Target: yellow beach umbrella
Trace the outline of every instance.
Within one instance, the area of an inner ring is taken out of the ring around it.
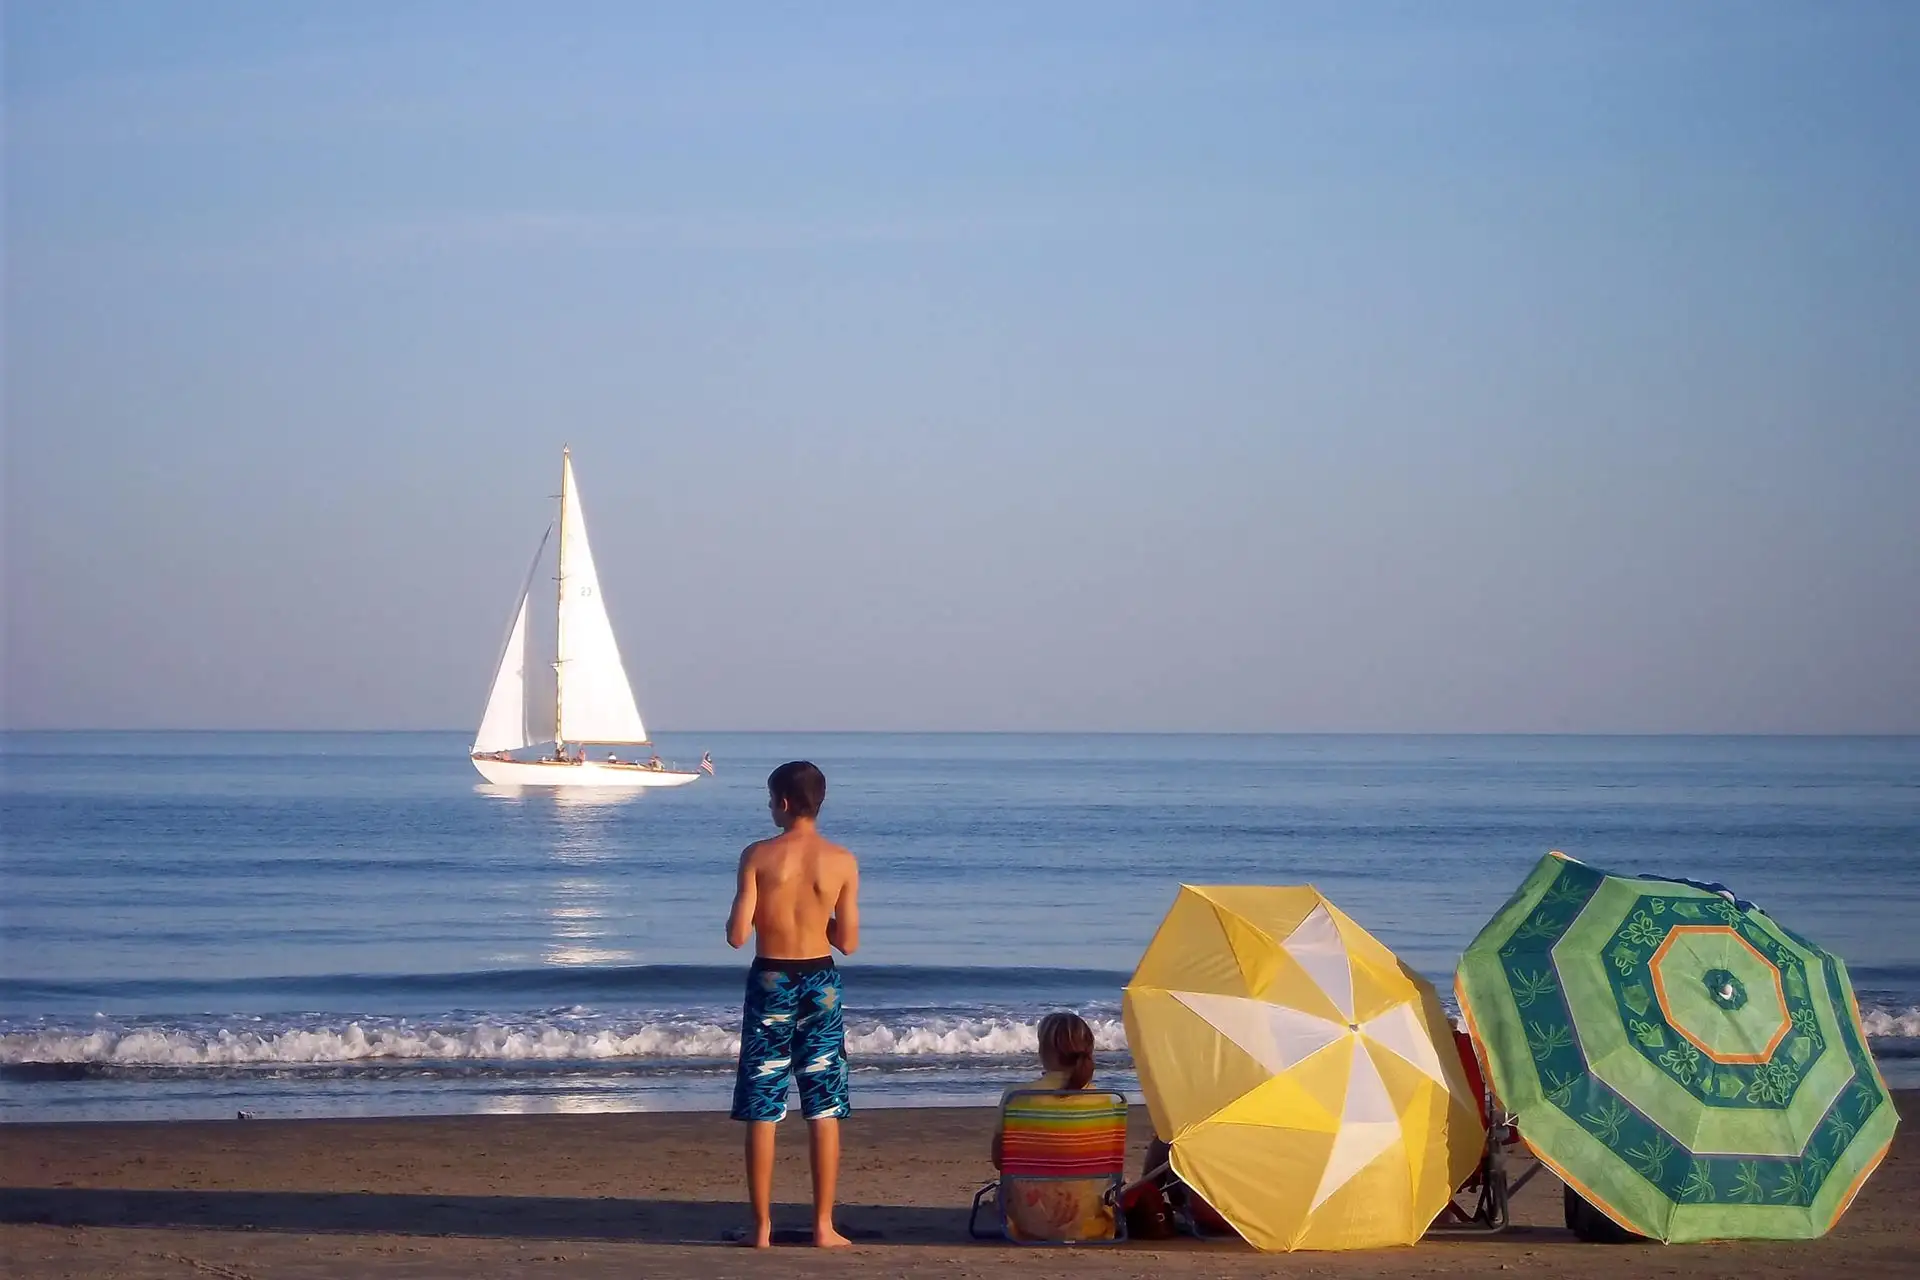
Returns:
[[[1476,1165],[1486,1139],[1478,1104],[1465,1077],[1449,1024],[1431,985],[1311,887],[1182,887],[1124,992],[1124,1023],[1156,1132],[1170,1143],[1173,1170],[1256,1247],[1267,1250],[1364,1248],[1416,1242]]]

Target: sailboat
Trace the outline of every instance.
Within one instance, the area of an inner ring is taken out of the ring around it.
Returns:
[[[696,780],[700,773],[665,767],[653,753],[645,761],[634,759],[635,748],[651,748],[612,630],[589,543],[569,450],[564,449],[560,498],[553,752],[539,759],[519,759],[512,754],[535,744],[528,721],[527,628],[533,581],[530,569],[470,754],[473,765],[489,783],[505,786],[550,786],[630,789],[681,786]]]

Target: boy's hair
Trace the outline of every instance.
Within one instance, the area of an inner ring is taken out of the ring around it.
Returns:
[[[768,777],[767,784],[770,797],[782,804],[787,813],[795,817],[813,818],[817,816],[825,799],[827,786],[823,772],[809,761],[792,761],[777,767]]]

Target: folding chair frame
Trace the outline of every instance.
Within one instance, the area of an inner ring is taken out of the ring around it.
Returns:
[[[1496,1234],[1511,1226],[1510,1200],[1546,1167],[1536,1159],[1518,1178],[1509,1178],[1507,1147],[1525,1146],[1514,1125],[1513,1117],[1502,1115],[1488,1129],[1486,1146],[1474,1180],[1478,1184],[1471,1211],[1461,1205],[1457,1193],[1429,1228],[1427,1235],[1470,1234]]]

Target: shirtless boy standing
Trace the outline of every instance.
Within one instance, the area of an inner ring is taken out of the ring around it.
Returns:
[[[839,978],[830,947],[850,956],[858,946],[858,864],[853,854],[819,835],[814,822],[827,792],[824,774],[810,762],[781,764],[768,778],[769,812],[782,834],[747,846],[740,857],[737,888],[727,926],[727,942],[737,949],[756,936],[756,956],[746,981],[741,1046],[731,1117],[747,1122],[746,1159],[756,1247],[769,1246],[775,1123],[785,1116],[790,1084],[797,1076],[803,1114],[808,1124],[815,1215],[814,1242],[819,1247],[843,1247],[850,1242],[833,1227],[832,1210],[840,1154],[839,1118],[850,1113]]]

